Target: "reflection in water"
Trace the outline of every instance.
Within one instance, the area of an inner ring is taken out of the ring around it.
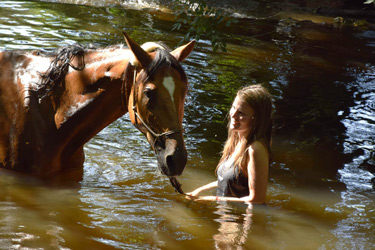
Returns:
[[[74,188],[66,188],[46,186],[36,180],[2,173],[0,180],[1,189],[0,198],[0,205],[1,209],[0,218],[0,249],[82,249],[82,245],[90,249],[106,249],[107,244],[103,244],[94,240],[94,238],[104,238],[111,239],[112,235],[107,235],[97,230],[84,226],[91,221],[81,208],[83,204],[79,200],[78,189]]]
[[[214,220],[220,223],[220,225],[218,229],[219,233],[213,236],[215,243],[215,249],[228,249],[232,248],[241,249],[246,249],[245,244],[248,236],[251,232],[250,230],[252,225],[253,215],[253,207],[254,206],[250,205],[246,208],[245,213],[239,216],[234,215],[231,210],[226,208],[226,206],[221,204],[217,208],[217,213],[221,218]]]
[[[290,54],[299,54],[289,60],[288,71],[284,73],[283,81],[273,83],[278,84],[283,96],[276,103],[277,109],[276,113],[279,120],[282,120],[282,125],[277,132],[281,136],[277,139],[276,152],[282,148],[282,156],[287,158],[282,160],[290,167],[308,175],[314,174],[313,179],[321,176],[333,178],[346,160],[343,154],[343,144],[345,137],[345,128],[341,122],[343,115],[349,114],[349,108],[352,104],[352,97],[354,89],[349,90],[346,86],[356,79],[346,73],[347,65],[341,54],[337,55],[339,48],[346,46],[346,42],[343,38],[344,33],[332,34],[327,38],[313,39],[308,42],[308,46],[294,46],[287,40],[283,40],[283,53]],[[300,35],[292,40],[296,43],[310,29],[311,24],[299,25],[293,32]],[[315,33],[327,34],[324,26],[323,28],[314,28]],[[327,47],[327,39],[336,41],[332,47]],[[332,57],[325,57],[328,50]]]
[[[375,31],[346,27],[336,28],[327,23],[265,18],[259,19],[244,19],[228,31],[228,53],[213,53],[207,41],[199,41],[197,48],[184,64],[190,83],[184,120],[185,135],[189,159],[185,172],[179,179],[185,192],[217,178],[213,174],[226,133],[225,116],[235,92],[244,84],[264,82],[275,98],[276,120],[274,143],[274,162],[271,167],[267,203],[267,207],[255,207],[251,209],[233,204],[201,203],[188,201],[176,194],[166,178],[157,174],[155,157],[148,144],[125,116],[109,126],[87,144],[84,179],[79,188],[51,187],[37,181],[0,172],[0,249],[184,249],[220,249],[224,245],[246,249],[372,249],[375,243],[373,236],[375,221],[374,185],[375,161],[375,110],[374,57]],[[138,41],[163,40],[173,48],[184,34],[170,31],[173,22],[156,11],[129,10],[111,5],[114,1],[98,1],[106,7],[63,4],[35,1],[0,1],[0,49],[51,49],[76,42],[104,46],[123,42],[121,31],[126,30]]]

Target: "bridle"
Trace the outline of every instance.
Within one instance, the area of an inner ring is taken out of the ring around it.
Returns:
[[[137,69],[135,67],[134,71],[133,82],[133,104],[132,109],[134,113],[135,117],[134,126],[136,126],[139,130],[138,120],[140,121],[140,125],[142,125],[154,138],[154,142],[153,140],[152,146],[155,152],[156,152],[156,143],[160,141],[165,141],[166,138],[171,135],[179,133],[183,133],[183,130],[179,129],[180,130],[171,130],[161,133],[157,133],[148,126],[143,120],[140,116],[137,111],[136,102],[136,95],[137,97],[136,88],[137,90],[136,85]]]
[[[133,81],[132,85],[133,89],[133,104],[132,109],[134,113],[134,126],[138,128],[139,130],[139,125],[141,125],[155,138],[152,144],[152,146],[156,154],[156,143],[160,141],[165,140],[168,136],[179,133],[183,133],[183,130],[173,130],[167,131],[163,133],[157,133],[148,126],[139,115],[137,111],[136,102],[136,95],[137,97],[136,90],[136,86],[137,68],[132,65],[129,62],[128,68],[130,65],[134,68]],[[176,177],[172,176],[170,177],[169,178],[170,182],[177,192],[181,194],[185,194],[181,187],[182,186],[179,182]],[[126,79],[126,75],[125,73],[123,84],[122,91],[124,91],[123,95],[125,99],[126,97],[126,85],[125,81]],[[126,100],[122,99],[123,105],[125,107]],[[138,119],[140,122],[140,124],[138,124]]]

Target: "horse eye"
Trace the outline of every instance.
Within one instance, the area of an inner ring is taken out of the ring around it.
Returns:
[[[147,98],[152,99],[155,95],[155,90],[148,87],[146,87],[143,92],[144,92],[144,94]]]

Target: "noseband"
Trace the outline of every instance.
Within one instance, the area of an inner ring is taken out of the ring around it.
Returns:
[[[159,141],[165,141],[166,138],[171,135],[184,132],[181,130],[173,130],[167,131],[163,133],[157,133],[148,126],[139,115],[137,111],[136,102],[136,81],[137,71],[135,67],[134,71],[133,82],[133,89],[134,87],[133,96],[133,105],[132,109],[136,117],[135,120],[135,124],[134,124],[138,129],[138,123],[137,119],[139,119],[141,125],[155,138],[152,144],[154,150],[156,153],[156,143]]]

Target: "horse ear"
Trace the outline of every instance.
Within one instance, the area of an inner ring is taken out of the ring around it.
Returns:
[[[187,44],[179,47],[172,51],[171,53],[177,60],[181,62],[187,58],[194,48],[195,44],[195,40],[192,40]]]
[[[138,62],[141,64],[142,68],[146,68],[151,62],[152,60],[151,58],[146,51],[143,50],[140,45],[139,45],[126,34],[128,33],[123,32],[124,37],[127,44],[130,49],[133,53],[135,57],[132,61],[131,59],[130,62],[133,66],[137,66]]]

